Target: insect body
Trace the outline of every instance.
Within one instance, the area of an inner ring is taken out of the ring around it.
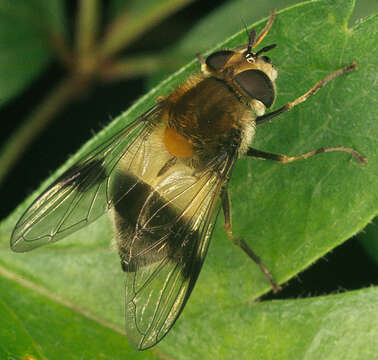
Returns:
[[[266,115],[265,110],[274,104],[277,72],[265,53],[276,46],[270,45],[256,52],[252,51],[263,39],[271,27],[275,14],[273,13],[259,37],[254,30],[250,34],[248,44],[229,50],[223,50],[213,53],[205,60],[199,56],[203,74],[193,76],[165,98],[160,99],[154,107],[85,157],[54,182],[27,210],[18,222],[12,234],[11,245],[13,250],[21,252],[57,241],[93,221],[106,212],[110,213],[114,226],[121,262],[126,278],[126,331],[129,338],[138,349],[145,349],[154,345],[164,337],[182,312],[197,279],[204,260],[219,209],[223,209],[227,234],[262,268],[275,290],[279,288],[269,272],[243,239],[235,237],[232,232],[230,203],[227,187],[233,167],[238,157],[245,155],[285,162],[293,161],[328,151],[347,151],[363,162],[364,158],[352,148],[323,148],[295,157],[273,154],[250,148],[256,126],[304,101],[333,78],[356,68],[355,63],[332,73],[299,98]]]

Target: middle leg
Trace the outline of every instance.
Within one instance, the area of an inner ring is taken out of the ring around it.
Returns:
[[[366,158],[365,158],[359,153],[355,150],[350,148],[344,147],[324,147],[296,156],[289,156],[281,154],[277,154],[263,151],[255,149],[250,147],[245,155],[261,159],[264,159],[276,161],[282,163],[286,163],[293,162],[299,160],[308,158],[322,153],[338,151],[339,152],[347,152],[353,156],[359,161],[361,165],[367,162]]]

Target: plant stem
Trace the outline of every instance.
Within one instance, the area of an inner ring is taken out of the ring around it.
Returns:
[[[156,2],[155,6],[150,6],[150,8],[146,9],[142,16],[133,16],[134,14],[129,13],[128,9],[122,13],[111,23],[106,31],[104,40],[102,42],[99,51],[99,57],[102,59],[107,59],[126,46],[156,25],[160,21],[184,6],[194,1],[195,0],[167,0],[160,2]]]
[[[151,55],[144,55],[142,56],[136,56],[119,59],[105,66],[100,70],[99,75],[102,80],[107,81],[112,81],[116,80],[127,79],[139,76],[145,76],[165,67],[166,63],[162,57]]]
[[[52,119],[69,101],[76,94],[75,87],[76,89],[75,82],[71,79],[64,79],[53,89],[51,91],[45,100],[26,118],[21,126],[11,136],[5,143],[0,152],[0,185],[22,155],[28,146],[34,139],[34,138],[44,130]]]
[[[79,7],[79,12],[77,17],[76,32],[76,49],[78,57],[86,57],[91,51],[95,43],[98,30],[99,22],[99,4],[98,0],[80,0]]]

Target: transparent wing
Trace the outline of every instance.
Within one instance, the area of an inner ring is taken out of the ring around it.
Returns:
[[[69,169],[51,185],[35,200],[18,221],[13,231],[10,243],[12,250],[19,252],[28,251],[43,245],[55,242],[94,221],[118,201],[110,191],[111,177],[117,164],[125,152],[137,142],[149,135],[149,126],[159,114],[159,106],[157,105],[129,125],[121,131],[88,154]]]
[[[222,187],[227,180],[235,159],[225,155],[223,159],[216,159],[208,164],[203,171],[193,173],[189,167],[174,165],[151,186],[148,175],[115,206],[114,219],[118,236],[118,245],[123,267],[126,274],[126,333],[137,349],[145,349],[154,345],[162,339],[174,324],[190,295],[198,276],[204,260],[215,221],[219,211],[218,199]],[[129,182],[128,175],[124,175],[122,181]],[[130,204],[136,205],[130,210]]]

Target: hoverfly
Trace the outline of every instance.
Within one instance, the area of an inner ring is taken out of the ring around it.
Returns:
[[[181,313],[193,289],[205,258],[216,219],[221,207],[224,214],[226,233],[263,270],[275,291],[280,288],[261,261],[242,238],[235,237],[232,232],[230,200],[227,188],[235,162],[241,156],[249,156],[286,163],[331,151],[348,152],[362,163],[366,160],[354,149],[342,147],[321,148],[298,156],[285,156],[254,149],[249,146],[254,137],[256,126],[291,109],[311,96],[331,80],[347,72],[358,69],[355,62],[330,74],[297,99],[272,112],[265,114],[266,109],[272,106],[276,97],[275,83],[277,71],[265,53],[275,48],[275,44],[253,51],[270,31],[276,12],[272,12],[267,24],[257,37],[255,29],[250,32],[247,44],[231,49],[216,51],[205,59],[199,55],[202,73],[193,75],[169,95],[158,100],[155,106],[87,155],[63,174],[36,199],[19,220],[12,234],[11,247],[15,252],[24,252],[59,240],[94,221],[106,212],[110,213],[116,236],[117,246],[126,280],[126,333],[131,342],[140,350],[152,347],[166,335]]]

